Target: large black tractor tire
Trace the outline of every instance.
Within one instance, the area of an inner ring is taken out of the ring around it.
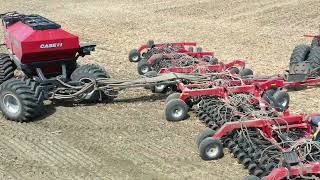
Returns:
[[[110,76],[106,70],[102,67],[98,65],[94,64],[85,64],[87,65],[83,65],[76,69],[71,75],[71,80],[74,81],[79,81],[84,78],[87,78],[95,80],[99,78],[110,78]],[[98,90],[94,90],[94,91],[90,93],[85,97],[84,98],[83,102],[94,103],[101,101],[108,100],[112,100],[112,98],[104,94],[104,92]]]
[[[8,54],[1,54],[0,52],[0,84],[1,84],[6,81],[14,77],[14,72],[16,68],[16,66],[13,62]]]
[[[139,61],[137,67],[138,73],[141,75],[143,75],[150,71],[152,71],[151,66],[152,65],[147,64],[147,59],[143,59]]]
[[[293,63],[298,63],[303,62],[307,59],[310,52],[310,46],[303,44],[299,44],[301,45],[297,45],[294,49],[291,55],[290,60],[290,64]]]
[[[313,71],[315,69],[317,69],[318,73],[320,70],[320,46],[316,46],[312,48],[308,57],[307,61],[311,63]]]
[[[311,43],[311,47],[319,47],[320,45],[320,38],[313,38]],[[318,36],[320,36],[319,34]]]
[[[33,120],[38,117],[44,112],[43,99],[43,92],[39,86],[34,80],[28,79],[23,78],[21,79],[12,79],[5,82],[0,86],[0,108],[5,117],[9,120],[20,122],[27,122]]]

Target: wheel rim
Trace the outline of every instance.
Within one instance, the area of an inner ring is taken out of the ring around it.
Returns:
[[[21,104],[18,98],[15,96],[11,94],[6,94],[3,99],[3,103],[5,108],[6,108],[7,112],[9,112],[11,114],[16,114],[20,111],[21,105]]]
[[[281,104],[281,105],[284,109],[287,105],[287,101],[288,103],[287,99],[283,99],[280,104]]]
[[[139,60],[139,56],[137,55],[136,55],[131,58],[133,62],[134,61],[135,62]]]
[[[217,146],[216,145],[213,145],[209,146],[207,149],[206,147],[206,152],[207,156],[211,158],[215,158],[217,155],[219,151]]]
[[[162,92],[166,86],[164,85],[157,85],[154,87],[158,90],[156,91],[161,91]]]
[[[149,72],[149,67],[145,65],[146,66],[142,66],[141,68],[141,72],[145,74],[145,73]]]
[[[173,117],[178,118],[180,118],[183,114],[183,108],[179,107],[175,107],[177,108],[174,108],[173,113]]]

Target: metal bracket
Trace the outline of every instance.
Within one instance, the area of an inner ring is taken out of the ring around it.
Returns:
[[[309,62],[300,62],[298,63],[291,63],[289,69],[289,73],[292,74],[309,74],[311,71],[311,66]]]
[[[44,75],[41,69],[40,68],[36,68],[36,71],[40,79],[40,80],[44,81],[48,79],[44,76]]]
[[[289,74],[287,77],[287,81],[290,82],[304,82],[306,79],[307,81],[308,75],[309,74]]]

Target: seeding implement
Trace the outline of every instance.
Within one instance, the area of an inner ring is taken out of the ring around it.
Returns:
[[[198,103],[202,96],[210,96],[214,99],[217,97],[225,99],[234,94],[243,93],[255,94],[255,98],[266,101],[267,104],[270,104],[279,111],[283,111],[287,109],[289,105],[289,94],[283,89],[296,89],[302,86],[307,86],[318,85],[320,82],[319,76],[312,75],[306,69],[310,68],[307,66],[301,66],[301,63],[292,63],[290,71],[283,75],[278,75],[266,77],[259,77],[251,76],[252,72],[250,69],[243,69],[243,72],[247,71],[247,74],[243,73],[239,73],[246,76],[237,76],[231,73],[212,73],[209,81],[193,82],[177,82],[175,90],[182,93],[175,93],[167,97],[165,111],[166,119],[170,121],[178,121],[186,118],[189,108]],[[186,66],[183,69],[190,71]],[[300,66],[298,71],[296,66]],[[263,107],[265,103],[262,102]]]
[[[143,45],[136,49],[132,49],[129,53],[129,61],[132,62],[138,62],[143,59],[147,59],[151,57],[151,56],[155,54],[170,53],[184,53],[194,57],[204,56],[206,54],[213,57],[213,53],[209,52],[202,52],[202,48],[200,47],[196,47],[198,43],[194,42],[185,42],[165,43],[155,44],[153,40],[148,40],[147,44]],[[196,48],[196,52],[194,52],[194,48]]]
[[[245,61],[243,60],[238,59],[230,62],[226,63],[221,62],[213,65],[203,64],[194,64],[189,66],[183,67],[175,67],[161,68],[159,72],[160,74],[165,73],[171,72],[180,73],[195,73],[202,74],[219,72],[223,72],[228,71],[235,74],[239,74],[243,76],[246,75],[251,75],[254,73],[253,72],[249,74],[246,72],[244,71],[250,71],[248,70],[243,70],[247,68],[245,68]]]
[[[288,177],[302,177],[302,178],[319,173],[318,169],[320,161],[318,154],[320,147],[319,142],[312,141],[313,128],[310,124],[310,120],[320,114],[300,115],[292,115],[287,111],[280,113],[271,107],[263,109],[258,103],[251,100],[255,96],[248,94],[237,94],[227,99],[213,98],[209,96],[203,98],[199,104],[198,117],[209,126],[197,136],[196,142],[202,159],[207,160],[214,160],[223,157],[223,146],[228,147],[234,155],[245,168],[247,168],[252,175],[244,178],[248,180],[253,180],[261,178],[276,180]]]
[[[137,65],[138,73],[141,75],[145,74],[150,71],[154,71],[159,72],[161,68],[176,67],[183,67],[198,64],[206,65],[210,65],[217,64],[218,60],[214,57],[214,53],[210,52],[202,52],[202,48],[198,47],[196,52],[193,51],[197,43],[191,42],[167,43],[160,44],[156,44],[155,45],[153,41],[149,41],[147,45],[142,45],[140,48],[131,50],[129,53],[129,62],[136,62],[139,64]]]
[[[320,149],[320,143],[312,140],[312,128],[309,121],[312,117],[319,116],[317,113],[310,115],[285,115],[273,117],[253,118],[248,118],[226,123],[215,131],[211,129],[207,128],[198,136],[197,143],[199,148],[200,156],[205,160],[214,160],[223,157],[223,145],[229,148],[234,155],[249,171],[252,175],[244,178],[248,180],[260,179],[259,177],[270,180],[279,180],[285,178],[291,178],[295,177],[306,178],[313,178],[320,173],[319,169],[320,157],[318,154]]]
[[[276,78],[270,79],[244,79],[233,76],[229,74],[216,74],[216,76],[212,75],[210,81],[199,81],[195,83],[188,82],[188,84],[184,84],[183,82],[177,82],[177,86],[181,93],[174,93],[167,97],[165,111],[166,119],[170,121],[179,121],[187,118],[187,114],[190,107],[200,102],[203,97],[209,97],[213,100],[217,99],[227,99],[236,94],[250,94],[254,96],[253,99],[255,99],[261,107],[265,107],[267,103],[268,104],[272,104],[279,111],[284,111],[288,108],[289,104],[289,96],[287,92],[281,89],[284,87],[284,81],[280,80]]]

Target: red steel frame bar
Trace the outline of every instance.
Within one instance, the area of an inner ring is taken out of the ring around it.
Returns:
[[[179,98],[184,101],[185,100],[189,97],[191,96],[212,95],[218,96],[226,98],[228,94],[229,93],[233,93],[246,92],[254,94],[256,97],[260,97],[260,93],[265,90],[273,86],[279,87],[283,87],[284,83],[283,81],[275,79],[276,80],[268,80],[264,82],[260,83],[256,83],[252,85],[230,86],[232,87],[217,87],[202,89],[192,89],[188,88],[192,86],[188,85],[185,85],[181,82],[177,82],[177,85],[178,89],[182,91],[182,92]]]
[[[300,173],[305,174],[320,174],[320,163],[319,161],[317,162],[307,164],[303,164],[303,166],[291,166],[290,169],[283,167],[273,169],[269,175],[264,177],[265,180],[279,180],[288,176],[288,175],[292,176],[296,176],[300,174]]]
[[[284,87],[288,86],[309,85],[315,85],[320,84],[320,78],[308,78],[307,80],[300,82],[287,82],[283,77],[279,76],[278,76],[271,79],[251,79],[235,80],[231,80],[228,82],[232,85],[237,85],[225,88],[221,87],[217,87],[202,89],[191,89],[189,88],[196,87],[200,87],[204,85],[210,85],[210,81],[209,79],[207,84],[194,84],[186,85],[181,82],[177,82],[177,85],[178,89],[182,91],[182,95],[180,97],[181,100],[185,100],[186,98],[190,96],[211,95],[221,96],[223,97],[228,92],[234,93],[239,92],[249,92],[255,94],[259,94],[261,91],[266,90],[271,87]],[[223,89],[225,89],[226,93],[223,93]]]
[[[198,44],[195,42],[177,42],[173,43],[163,43],[155,44],[155,47],[160,47],[167,44],[170,44],[174,46],[179,46],[182,48],[180,49],[185,49],[184,46],[195,46]],[[138,52],[141,53],[141,51],[142,51],[147,48],[149,47],[149,46],[145,44],[146,45],[143,45],[138,48]]]
[[[284,128],[306,128],[308,133],[312,132],[308,123],[304,122],[304,115],[284,115],[284,116],[272,118],[259,119],[255,119],[246,121],[228,122],[224,124],[221,128],[214,133],[212,137],[218,139],[222,138],[224,135],[234,130],[234,129],[238,129],[242,127],[250,128],[252,127],[256,128],[260,128],[264,130],[268,127],[274,124],[282,124],[281,122],[285,123],[286,124],[281,126],[277,128],[279,128],[283,129]],[[268,139],[269,138],[273,137],[268,133],[271,133],[267,131],[266,134],[268,135]],[[269,128],[269,131],[276,129],[274,128]]]
[[[304,37],[307,37],[310,38],[308,37],[313,38],[320,38],[320,36],[308,35],[304,35]]]
[[[221,63],[214,65],[210,65],[206,63],[202,64],[197,64],[186,67],[176,67],[164,68],[160,69],[159,73],[175,72],[178,73],[191,73],[195,71],[197,69],[199,69],[200,73],[201,74],[205,74],[209,70],[213,71],[222,72],[228,69],[237,65],[241,67],[245,67],[245,61],[240,59],[236,59],[238,60],[233,60],[232,62],[226,63],[221,62]]]

